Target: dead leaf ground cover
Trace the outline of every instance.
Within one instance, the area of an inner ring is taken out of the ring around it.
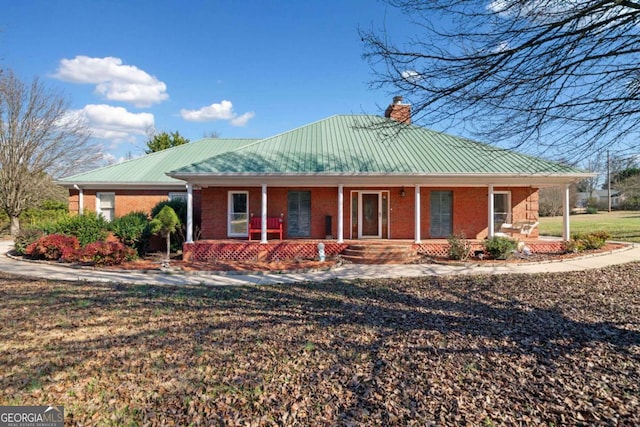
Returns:
[[[0,405],[64,404],[67,425],[506,425],[640,425],[640,263],[634,263],[595,271],[558,274],[482,276],[304,283],[274,286],[219,287],[154,286],[37,281],[0,274]]]

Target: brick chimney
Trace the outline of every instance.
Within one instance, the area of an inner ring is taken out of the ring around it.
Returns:
[[[388,106],[385,112],[385,117],[402,123],[409,124],[411,123],[411,108],[410,104],[402,104],[403,99],[402,96],[394,96],[392,104]]]

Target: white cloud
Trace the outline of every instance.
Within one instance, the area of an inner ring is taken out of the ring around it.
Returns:
[[[243,114],[232,119],[230,122],[231,125],[239,127],[245,126],[247,122],[255,116],[255,112],[248,112]]]
[[[137,107],[147,107],[165,100],[169,97],[166,91],[166,85],[155,77],[134,66],[122,64],[122,59],[113,57],[95,58],[85,56],[77,56],[72,59],[62,59],[54,77],[67,82],[86,84],[96,84],[95,92],[108,100],[128,102]]]
[[[115,143],[125,141],[134,141],[136,135],[145,135],[147,130],[154,126],[154,116],[150,113],[132,113],[121,107],[116,107],[102,104],[98,105],[90,104],[79,110],[74,110],[70,112],[71,117],[82,122],[91,132],[93,137],[108,140],[110,140]]]
[[[251,119],[255,116],[255,112],[249,112],[239,115],[233,111],[233,106],[231,102],[227,100],[224,100],[219,103],[214,103],[208,106],[203,107],[197,110],[181,109],[180,114],[184,120],[196,122],[206,122],[220,120],[229,120],[231,125],[236,126],[244,126]]]

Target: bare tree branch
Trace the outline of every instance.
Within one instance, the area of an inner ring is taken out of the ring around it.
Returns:
[[[42,189],[44,185],[52,185],[50,177],[56,177],[91,166],[100,156],[100,152],[88,142],[89,135],[82,122],[70,115],[67,101],[60,93],[48,90],[36,79],[29,85],[24,84],[9,70],[4,70],[0,77],[0,208],[11,217],[11,231],[14,235],[19,229],[19,216],[24,210],[37,204],[41,194],[47,193]]]
[[[519,148],[537,154],[560,157],[575,162],[614,146],[619,150],[637,150],[640,125],[640,2],[628,0],[389,0],[390,4],[401,9],[412,21],[419,34],[399,45],[386,30],[360,31],[366,49],[363,57],[369,60],[374,73],[372,87],[390,89],[412,104],[413,121],[432,126],[436,124],[462,126],[477,136],[492,142],[510,142],[510,148]]]

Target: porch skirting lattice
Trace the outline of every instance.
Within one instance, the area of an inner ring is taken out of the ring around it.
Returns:
[[[326,258],[331,258],[340,254],[349,245],[344,243],[338,243],[334,241],[271,241],[265,244],[245,241],[213,241],[204,240],[191,243],[185,243],[183,250],[183,259],[190,261],[208,261],[225,260],[269,262],[283,260],[301,260],[318,259],[318,244],[323,243]]]
[[[318,259],[318,244],[323,243],[326,258],[329,259],[341,254],[353,241],[341,243],[331,240],[276,240],[263,244],[254,241],[220,240],[202,240],[192,243],[185,243],[183,249],[183,259],[188,261],[211,262],[218,260],[254,261],[267,262],[283,260],[307,260]],[[449,243],[445,240],[431,240],[417,244],[406,241],[407,246],[412,248],[417,254],[428,257],[443,258],[448,257]],[[559,241],[543,241],[533,239],[525,242],[530,249],[532,253],[541,253],[556,254],[561,252],[563,244]],[[471,252],[483,249],[482,243],[478,241],[472,243]],[[374,242],[369,242],[357,241],[361,244],[377,244]],[[398,241],[386,240],[387,243],[393,242],[396,246]]]

